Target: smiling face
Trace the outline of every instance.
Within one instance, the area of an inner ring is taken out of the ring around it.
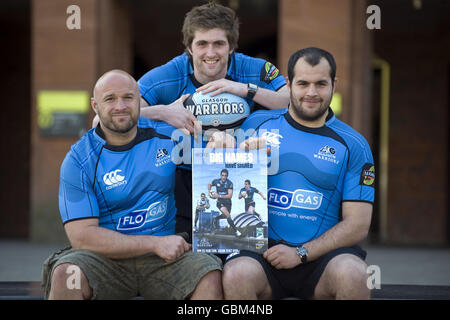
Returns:
[[[192,57],[194,68],[194,76],[200,83],[205,84],[212,81],[224,78],[226,76],[229,56],[232,52],[225,31],[218,28],[207,30],[196,30],[191,46],[188,50]]]
[[[104,132],[107,137],[127,134],[136,129],[140,109],[139,108],[140,97],[138,88],[136,83],[132,77],[125,73],[117,72],[113,71],[106,74],[97,82],[94,91],[94,96],[91,102],[94,111],[98,114],[101,126]]]
[[[291,82],[287,82],[290,93],[290,105],[289,112],[293,119],[302,124],[315,127],[323,125],[326,117],[328,108],[330,104],[334,90],[334,86],[330,76],[330,66],[326,59],[322,58],[317,65],[311,66],[304,58],[300,58],[297,62],[294,68],[294,76]]]

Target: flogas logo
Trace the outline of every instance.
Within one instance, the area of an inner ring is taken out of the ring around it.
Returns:
[[[168,203],[168,196],[166,198],[158,202],[151,204],[148,208],[134,211],[121,217],[117,225],[117,230],[129,230],[141,228],[144,225],[149,222],[157,220],[162,218],[166,215]]]
[[[298,189],[292,192],[280,189],[272,188],[268,190],[268,205],[272,207],[283,209],[288,209],[291,207],[293,207],[311,210],[315,210],[319,208],[321,204],[323,198],[323,194],[316,192],[308,190]]]

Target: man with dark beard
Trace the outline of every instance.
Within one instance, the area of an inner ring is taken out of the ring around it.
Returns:
[[[332,55],[326,51],[318,48],[307,48],[292,54],[288,64],[288,87],[290,95],[290,104],[287,112],[260,111],[250,115],[241,127],[253,138],[240,143],[244,149],[267,145],[271,148],[272,166],[277,159],[278,167],[268,172],[269,249],[262,255],[247,251],[230,257],[224,268],[223,283],[225,299],[278,299],[294,296],[301,299],[366,299],[370,297],[370,291],[367,286],[367,267],[364,261],[366,254],[357,244],[367,236],[370,224],[374,197],[374,181],[375,177],[372,153],[364,137],[335,117],[329,105],[335,88],[336,64]]]

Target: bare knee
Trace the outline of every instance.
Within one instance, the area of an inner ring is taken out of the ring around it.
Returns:
[[[368,266],[361,260],[356,258],[354,259],[347,259],[344,261],[342,261],[336,273],[336,277],[338,277],[341,281],[342,285],[347,285],[350,287],[357,287],[362,285],[366,286],[367,276],[366,270]]]
[[[229,299],[233,300],[238,299],[271,299],[271,289],[262,267],[259,262],[251,258],[241,257],[232,260],[226,263],[224,269],[222,280],[225,299]]]
[[[367,285],[367,281],[368,275],[366,271],[367,270],[367,266],[363,260],[355,256],[347,254],[343,254],[335,257],[330,261],[320,279],[315,292],[316,296],[319,298],[350,299],[366,299],[370,298],[370,290]]]
[[[225,291],[229,291],[229,289],[232,289],[237,286],[237,284],[245,282],[248,280],[248,271],[245,265],[245,260],[241,262],[242,258],[237,258],[225,264],[222,279],[223,286]]]
[[[68,287],[67,284],[69,275],[72,273],[71,270],[73,267],[77,267],[75,265],[67,263],[66,263],[58,265],[53,271],[52,274],[52,281],[51,279],[52,288],[61,287],[65,288]]]
[[[54,269],[52,273],[50,294],[49,295],[49,299],[87,299],[91,298],[92,294],[92,290],[89,286],[88,280],[84,274],[79,267],[73,264],[68,263],[64,263],[59,265]]]
[[[239,280],[246,276],[242,272],[239,267],[239,259],[235,259],[235,260],[229,262],[225,264],[222,279],[223,287],[228,289],[230,287],[234,286],[235,283],[241,281]]]
[[[190,298],[190,299],[195,300],[197,299],[202,300],[219,300],[223,299],[222,280],[222,272],[218,270],[213,271],[209,272],[204,276],[200,280]]]

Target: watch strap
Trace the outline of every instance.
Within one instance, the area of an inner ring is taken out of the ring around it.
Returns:
[[[247,90],[247,96],[246,98],[250,100],[253,100],[254,96],[255,96],[258,89],[258,86],[252,83],[248,83]]]

